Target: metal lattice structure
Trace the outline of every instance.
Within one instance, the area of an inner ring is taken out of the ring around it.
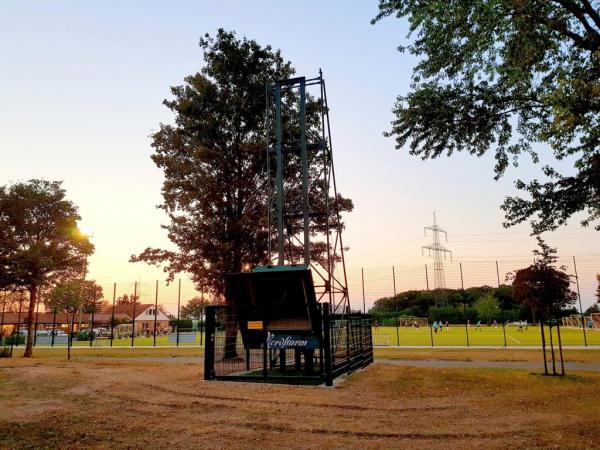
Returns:
[[[339,202],[335,177],[326,90],[322,71],[317,78],[301,77],[283,80],[267,86],[266,92],[267,108],[266,126],[267,134],[267,172],[269,191],[268,218],[269,238],[269,252],[272,256],[271,264],[278,266],[304,264],[314,272],[315,288],[318,301],[328,301],[334,314],[343,314],[350,311]]]
[[[452,258],[452,254],[450,250],[440,243],[440,233],[444,233],[447,243],[447,232],[440,227],[437,223],[435,211],[433,217],[433,225],[424,227],[425,236],[427,236],[427,230],[431,231],[433,240],[431,244],[422,247],[422,252],[428,249],[429,255],[433,257],[434,265],[434,295],[436,306],[443,305],[447,302],[446,293],[445,277],[443,260],[446,259],[447,254],[450,254],[450,258]]]

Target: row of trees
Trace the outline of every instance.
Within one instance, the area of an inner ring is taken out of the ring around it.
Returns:
[[[503,318],[507,320],[531,319],[531,313],[514,300],[512,285],[502,285],[498,288],[487,286],[473,287],[463,290],[446,289],[447,302],[443,305],[436,305],[434,291],[412,290],[399,293],[395,296],[378,299],[369,312],[380,321],[397,315],[404,316],[429,317],[433,320],[449,321],[455,323],[479,319],[487,322]]]
[[[525,320],[534,321],[537,313],[538,319],[559,317],[579,313],[573,305],[576,300],[576,293],[570,289],[572,275],[567,274],[564,267],[556,267],[556,250],[550,247],[538,237],[539,249],[534,251],[535,261],[532,265],[508,274],[507,279],[512,282],[496,288],[488,286],[473,287],[462,290],[446,290],[447,302],[444,306],[435,306],[435,292],[418,290],[402,292],[393,297],[385,297],[377,300],[369,312],[382,321],[397,315],[404,316],[429,317],[433,320],[449,321],[455,323],[470,320],[481,320],[488,323],[494,320]],[[585,313],[594,312],[599,308],[597,303],[589,308]],[[600,303],[600,275],[598,275],[598,283],[597,298]]]

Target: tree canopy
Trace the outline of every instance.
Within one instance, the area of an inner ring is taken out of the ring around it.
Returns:
[[[535,263],[526,268],[518,270],[513,274],[513,290],[515,298],[525,306],[539,313],[541,318],[555,318],[559,316],[561,311],[575,303],[577,294],[570,289],[571,281],[571,276],[564,271],[564,267],[554,267],[557,260],[556,250],[548,246],[539,236],[538,243],[540,249],[533,252],[536,257]]]
[[[208,300],[200,296],[195,296],[188,301],[186,305],[181,306],[180,313],[180,319],[195,319],[201,317],[204,311],[206,305],[211,304]]]
[[[497,316],[500,310],[498,300],[490,293],[489,293],[475,300],[474,307],[480,317],[484,318],[485,321],[489,323],[493,318]]]
[[[32,356],[34,312],[38,299],[38,292],[41,286],[70,278],[83,272],[85,257],[93,252],[93,246],[77,227],[77,223],[80,219],[77,208],[72,202],[66,199],[66,193],[59,182],[35,179],[27,182],[22,182],[0,187],[0,274],[0,289],[25,289],[29,291],[28,319],[29,327],[25,356]]]
[[[123,306],[121,305],[137,304],[141,304],[139,295],[129,294],[125,294],[116,298],[116,305]]]
[[[233,32],[219,30],[215,38],[205,35],[200,41],[205,64],[200,72],[186,77],[183,85],[172,87],[173,99],[163,102],[175,115],[175,124],[162,124],[153,137],[153,161],[163,171],[165,176],[162,188],[163,202],[160,206],[168,215],[170,223],[164,227],[177,250],[148,248],[130,260],[163,265],[170,281],[179,272],[187,272],[199,289],[219,297],[224,291],[223,273],[240,272],[245,265],[254,266],[269,263],[268,238],[265,133],[265,84],[292,77],[294,71],[290,63],[282,58],[280,51],[245,38],[239,40]],[[307,124],[318,124],[318,109],[307,107]],[[348,200],[340,203],[345,210],[352,210],[352,203]]]
[[[526,195],[507,198],[502,206],[506,218],[505,227],[529,220],[535,234],[560,227],[575,213],[583,213],[582,225],[594,224],[600,231],[600,70],[600,1],[593,0],[379,0],[379,12],[372,23],[392,15],[409,20],[409,37],[415,36],[410,45],[399,49],[409,51],[419,57],[419,64],[414,68],[410,93],[398,97],[394,110],[395,118],[387,135],[396,138],[396,148],[401,149],[408,145],[410,153],[426,159],[461,151],[480,156],[493,149],[496,161],[495,174],[500,177],[511,162],[516,165],[521,155],[528,154],[538,162],[533,143],[548,144],[557,159],[574,159],[574,174],[563,175],[551,166],[542,167],[545,180],[517,181],[515,186]]]
[[[54,311],[63,311],[68,313],[72,313],[76,312],[84,306],[86,302],[86,296],[84,286],[79,280],[68,280],[70,281],[59,282],[51,291],[48,300],[48,306]]]

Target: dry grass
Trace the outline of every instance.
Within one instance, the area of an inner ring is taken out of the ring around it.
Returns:
[[[430,360],[466,361],[531,362],[541,364],[542,358],[540,349],[519,349],[515,348],[503,349],[451,349],[437,348],[409,349],[375,348],[375,358],[390,359]],[[114,347],[112,348],[77,348],[73,350],[72,357],[76,360],[99,357],[111,358],[146,357],[176,357],[183,356],[188,357],[203,356],[205,349],[197,347],[137,347],[133,348],[125,347]],[[586,350],[564,350],[565,361],[572,362],[581,362],[600,363],[600,349],[588,349]],[[65,348],[36,348],[33,355],[37,358],[65,360],[67,352]],[[14,356],[22,356],[23,348],[14,348]]]
[[[407,349],[379,348],[375,350],[375,358],[396,359],[421,360],[477,361],[520,362],[527,362],[542,363],[543,359],[541,349],[445,349],[441,348],[435,349]],[[565,362],[600,363],[600,350],[594,349],[587,350],[563,350],[563,354]]]
[[[72,358],[77,359],[101,357],[108,358],[123,358],[156,357],[203,356],[205,349],[198,347],[130,347],[101,347],[97,348],[72,348]],[[34,358],[66,360],[67,356],[67,348],[34,348]],[[14,347],[13,352],[14,356],[18,357],[23,355],[24,351],[23,347]]]
[[[590,448],[598,445],[600,374],[583,373],[563,378],[549,378],[523,371],[431,369],[376,365],[351,376],[336,388],[316,388],[202,381],[200,366],[189,364],[163,364],[82,360],[68,363],[61,360],[0,360],[0,448],[42,447],[133,448],[145,447],[264,448],[438,448]]]

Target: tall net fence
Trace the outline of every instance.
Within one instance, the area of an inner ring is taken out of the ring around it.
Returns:
[[[357,312],[370,312],[372,317],[372,339],[375,346],[429,347],[434,346],[486,346],[501,347],[541,345],[535,314],[517,308],[503,293],[503,288],[511,284],[506,275],[532,264],[533,258],[475,261],[445,261],[443,267],[445,283],[444,290],[435,285],[432,264],[348,268],[348,285],[351,309]],[[54,311],[45,306],[47,293],[42,292],[33,317],[35,346],[61,347],[72,343],[74,347],[98,347],[151,346],[160,347],[203,346],[205,341],[205,305],[214,303],[214,299],[197,289],[191,281],[182,278],[169,284],[155,280],[111,282],[101,281],[102,297],[91,307],[74,311]],[[577,301],[561,320],[563,344],[577,346],[600,345],[600,317],[597,313],[585,314],[587,308],[596,302],[597,275],[600,271],[600,257],[561,258],[558,262],[571,276],[572,290],[578,294]],[[29,298],[27,292],[0,292],[0,346],[23,346],[27,338]],[[495,309],[485,311],[479,301],[490,289],[495,291]]]

